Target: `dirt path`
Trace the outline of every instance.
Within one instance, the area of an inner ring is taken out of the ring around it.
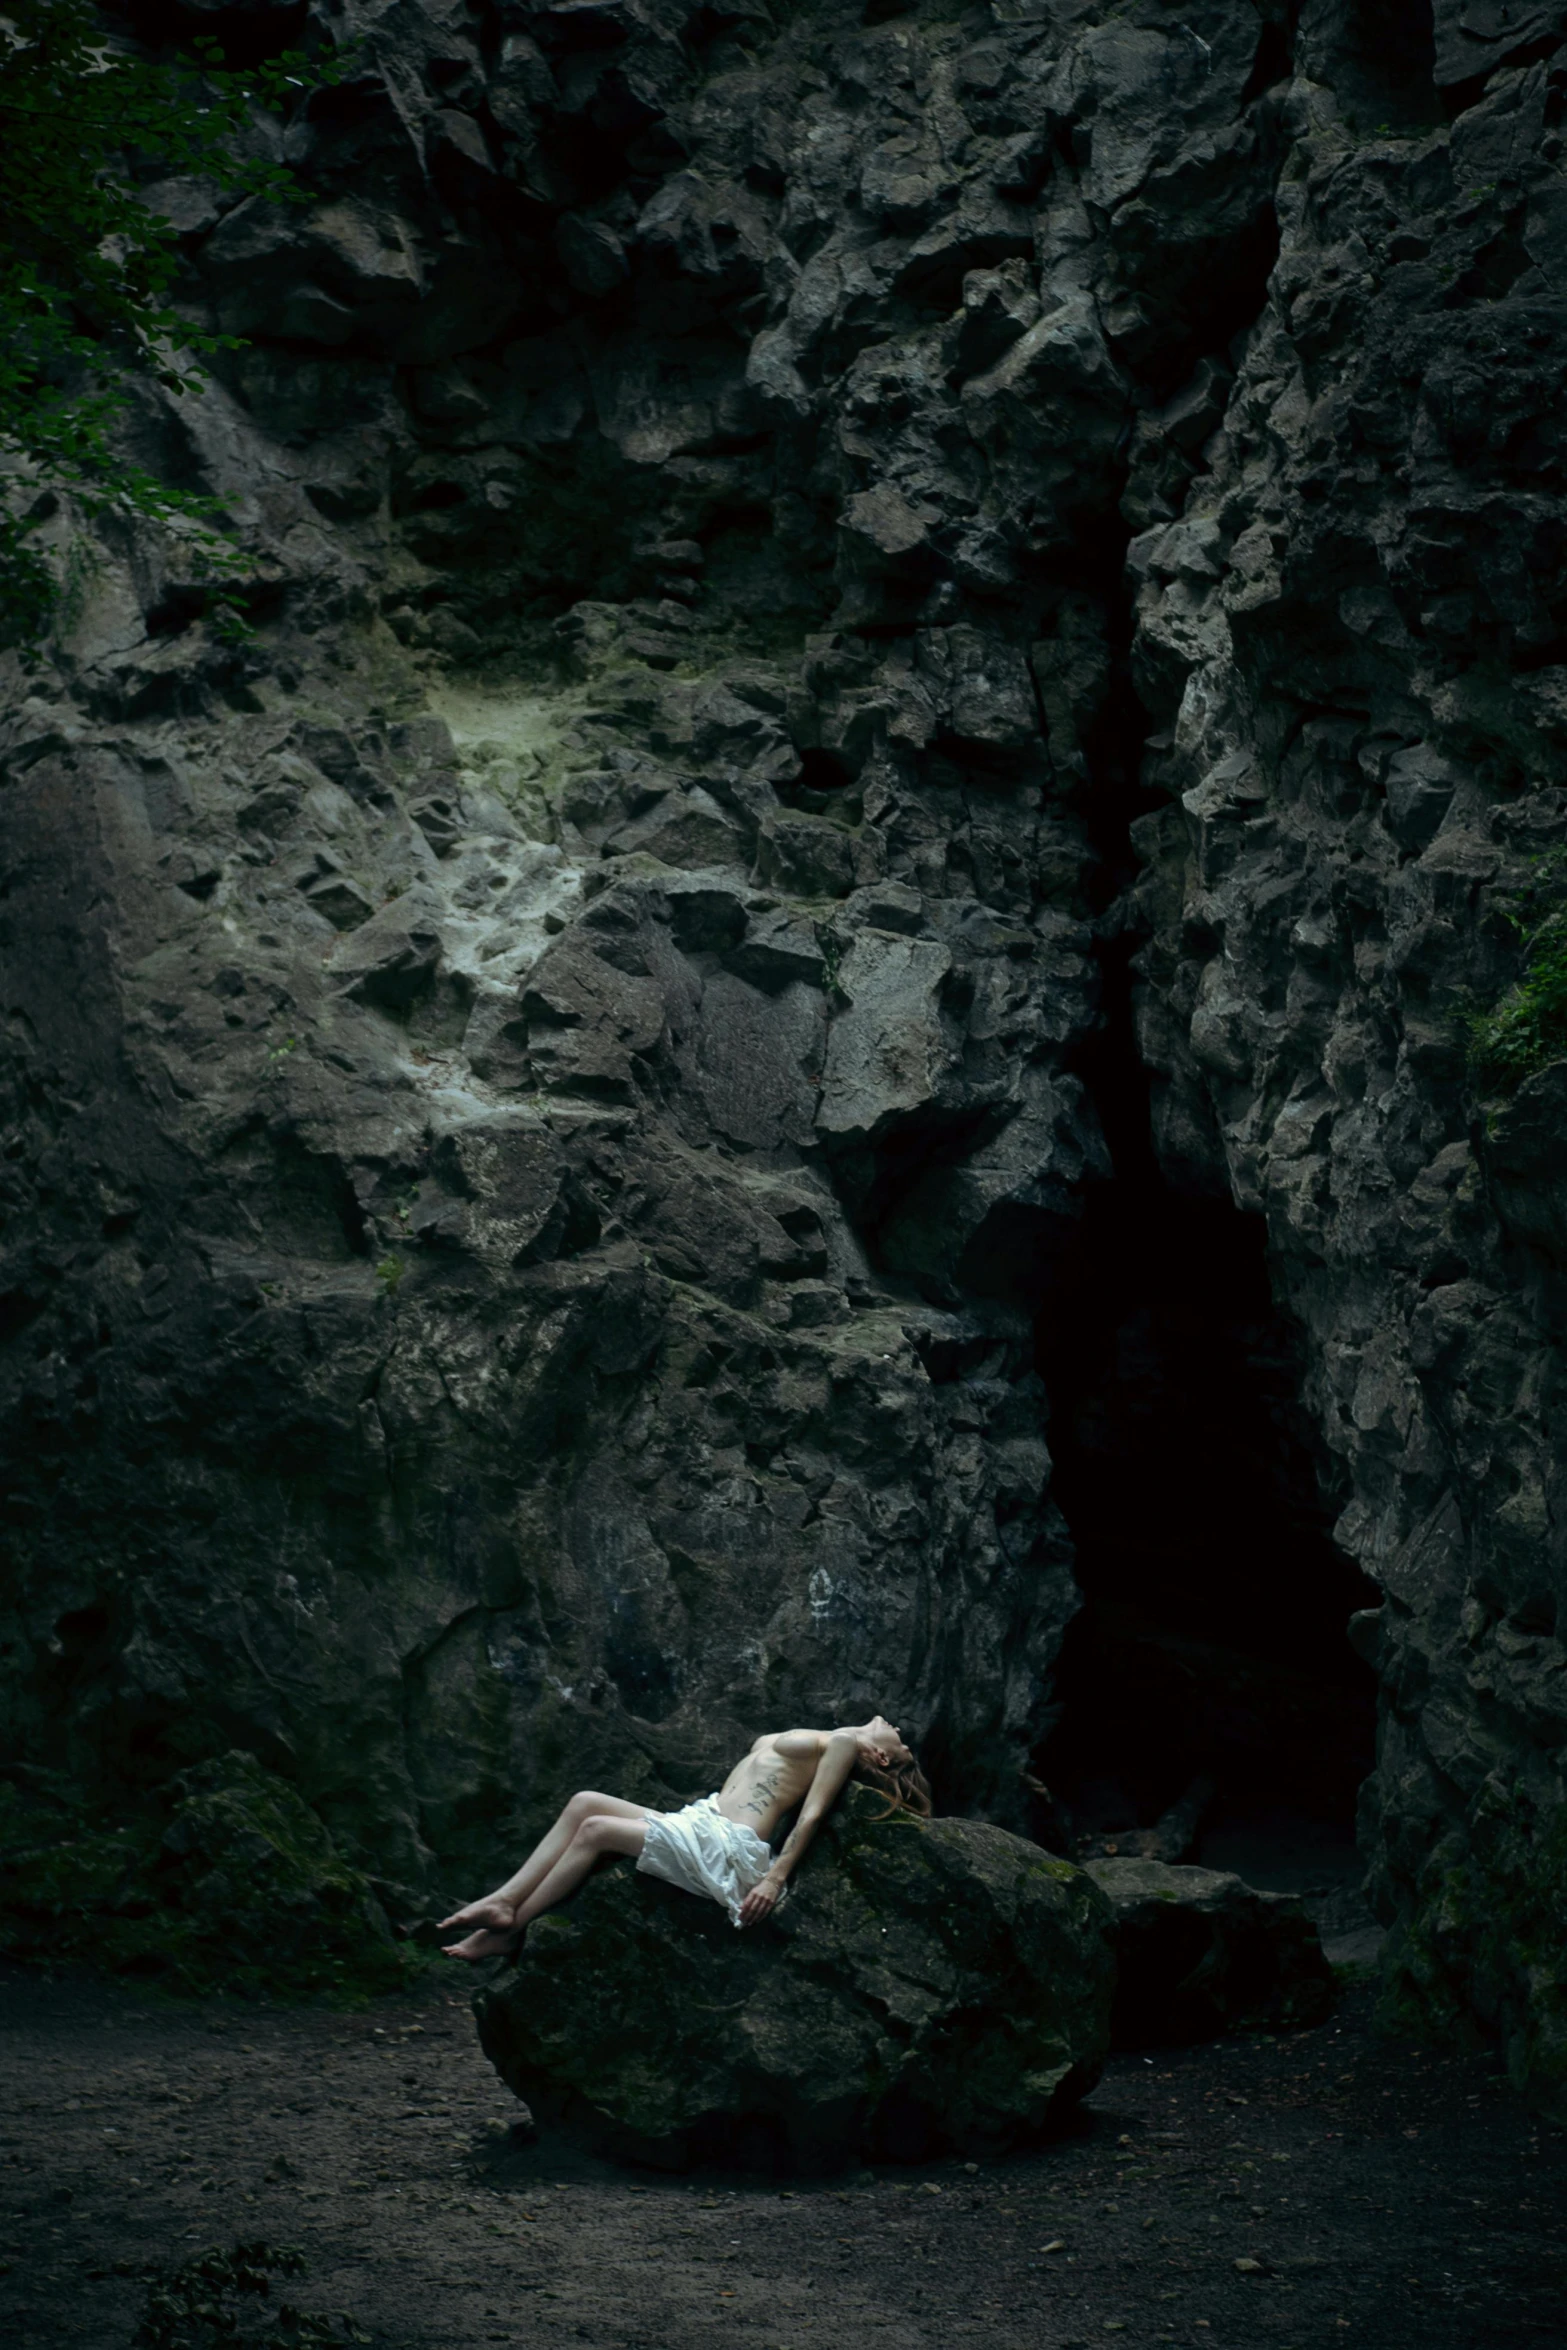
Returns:
[[[244,2237],[300,2246],[310,2262],[303,2305],[348,2312],[383,2346],[590,2344],[594,2350],[675,2350],[734,2337],[761,2350],[836,2350],[865,2339],[921,2350],[960,2340],[1003,2350],[1062,2350],[1105,2340],[1264,2350],[1361,2343],[1369,2350],[1473,2350],[1567,2343],[1567,2138],[1525,2113],[1482,2059],[1436,2059],[1370,2033],[1363,1993],[1315,2033],[1114,2062],[1074,2136],[1041,2152],[975,2169],[954,2163],[797,2186],[621,2174],[548,2142],[519,2148],[507,2130],[516,2109],[477,2050],[465,2003],[447,1988],[363,2015],[155,2003],[100,1984],[44,1984],[4,1971],[0,1996],[0,2334],[11,2350],[121,2349],[134,2331],[148,2265]]]

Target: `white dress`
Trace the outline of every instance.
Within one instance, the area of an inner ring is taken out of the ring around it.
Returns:
[[[673,1813],[647,1811],[645,1843],[636,1865],[639,1870],[713,1900],[726,1908],[734,1925],[741,1925],[741,1902],[772,1866],[772,1850],[751,1827],[731,1820],[720,1811],[717,1795],[708,1795]]]

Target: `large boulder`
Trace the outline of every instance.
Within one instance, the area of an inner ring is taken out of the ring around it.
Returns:
[[[1109,1900],[1116,1922],[1120,1974],[1111,2022],[1117,2047],[1208,2039],[1236,2029],[1302,2026],[1320,2021],[1332,2003],[1334,1982],[1314,1924],[1294,1896],[1258,1891],[1233,1874],[1139,1858],[1091,1859],[1085,1869]]]
[[[991,2153],[1040,2135],[1096,2081],[1106,2051],[1115,1972],[1110,1906],[1085,1873],[989,1823],[886,1814],[879,1796],[849,1788],[770,1923],[737,1933],[719,1907],[618,1866],[599,1874],[571,1903],[534,1924],[515,1970],[476,2000],[481,2043],[504,2079],[536,2112],[604,2152],[672,2167],[713,2159],[764,2169],[823,2168],[854,2156],[915,2160],[945,2150]]]
[[[0,1783],[0,1955],[24,1962],[85,1962],[166,1981],[199,1994],[221,1986],[254,1996],[351,1995],[400,1989],[421,1962],[409,1945],[397,1943],[368,1879],[342,1856],[322,1821],[295,1789],[246,1752],[236,1750],[183,1771],[172,1783],[173,1806],[162,1815],[149,1804],[128,1824],[72,1798],[40,1773],[21,1787]]]

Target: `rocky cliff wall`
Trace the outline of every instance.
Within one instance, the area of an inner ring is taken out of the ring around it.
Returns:
[[[1022,1821],[1020,1771],[1053,1722],[1052,1668],[1077,1603],[1070,1537],[1051,1496],[1045,1388],[1085,1206],[1117,1196],[1095,1089],[1128,941],[1164,1191],[1258,1214],[1344,1547],[1387,1594],[1361,1627],[1386,1689],[1367,1833],[1417,2002],[1476,2007],[1538,2072],[1559,2064],[1560,1953],[1539,1884],[1562,1835],[1563,1662],[1555,1639],[1553,1078],[1485,1111],[1466,1078],[1460,1005],[1509,981],[1508,881],[1561,831],[1558,28],[1555,12],[1269,5],[687,6],[680,0],[201,10],[235,45],[358,40],[355,76],[255,137],[295,164],[309,201],[290,209],[172,186],[195,312],[247,340],[199,396],[140,395],[129,437],[140,460],[224,499],[247,552],[251,641],[225,643],[178,552],[51,525],[75,585],[72,623],[42,672],[14,670],[4,742],[5,1234],[6,1741],[70,1781],[153,1789],[186,1762],[239,1743],[290,1778],[397,1904],[452,1889],[577,1782],[686,1795],[762,1720],[884,1706],[921,1735],[950,1805]]]
[[[1491,1100],[1466,1066],[1465,1010],[1494,1004],[1517,968],[1507,905],[1562,837],[1561,252],[1555,225],[1566,74],[1555,17],[1439,11],[1426,91],[1408,84],[1406,119],[1369,125],[1355,92],[1291,91],[1292,150],[1278,187],[1281,253],[1207,463],[1180,516],[1133,541],[1139,691],[1158,722],[1152,772],[1173,801],[1136,825],[1151,940],[1140,953],[1139,1033],[1155,1083],[1156,1143],[1176,1181],[1218,1187],[1266,1214],[1274,1285],[1308,1335],[1312,1413],[1349,1477],[1337,1538],[1382,1586],[1383,1606],[1356,1622],[1385,1692],[1379,1766],[1365,1793],[1364,1837],[1395,1937],[1394,1977],[1417,2002],[1476,1999],[1523,2069],[1562,2077],[1560,1904],[1567,1679],[1561,1645],[1559,1078],[1549,1066]]]

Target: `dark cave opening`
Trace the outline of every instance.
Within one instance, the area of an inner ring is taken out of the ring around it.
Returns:
[[[1142,1169],[1103,1188],[1065,1255],[1039,1325],[1039,1359],[1050,1396],[1054,1493],[1073,1535],[1084,1608],[1068,1634],[1057,1676],[1058,1722],[1034,1758],[1067,1841],[1102,1848],[1130,1830],[1149,1831],[1187,1797],[1196,1817],[1166,1835],[1215,1861],[1240,1847],[1330,1847],[1343,1863],[1353,1841],[1356,1795],[1374,1760],[1375,1682],[1346,1639],[1349,1616],[1376,1594],[1333,1543],[1320,1448],[1300,1400],[1299,1344],[1270,1297],[1262,1225],[1225,1202],[1184,1198]]]

